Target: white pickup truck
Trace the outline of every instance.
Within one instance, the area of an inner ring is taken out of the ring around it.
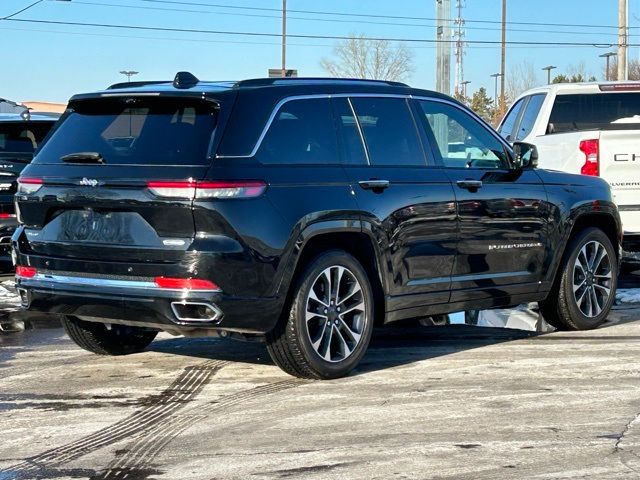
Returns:
[[[640,82],[617,82],[611,83],[555,84],[529,90],[518,97],[497,129],[503,137],[510,142],[520,141],[536,145],[539,155],[539,167],[548,169],[601,177],[609,182],[623,222],[625,259],[640,261]]]

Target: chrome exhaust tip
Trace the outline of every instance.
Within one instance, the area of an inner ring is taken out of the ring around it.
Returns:
[[[30,296],[28,290],[25,289],[21,287],[17,287],[16,289],[20,297],[21,304],[23,308],[28,308],[30,304]]]
[[[178,302],[171,302],[171,308],[175,317],[180,321],[197,322],[219,322],[222,317],[222,311],[215,304],[202,302],[195,302],[182,301]]]

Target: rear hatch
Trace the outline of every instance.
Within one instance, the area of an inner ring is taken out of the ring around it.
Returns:
[[[14,214],[13,198],[17,185],[16,180],[24,168],[31,162],[36,148],[48,133],[54,123],[53,121],[32,121],[19,120],[15,121],[0,121],[0,218]]]
[[[72,101],[60,124],[22,175],[17,200],[20,219],[25,226],[25,248],[32,253],[56,257],[117,262],[175,262],[181,259],[195,237],[192,205],[196,181],[204,177],[211,163],[209,152],[218,118],[219,106],[216,102],[188,96],[128,95],[110,94],[99,98],[86,98]]]

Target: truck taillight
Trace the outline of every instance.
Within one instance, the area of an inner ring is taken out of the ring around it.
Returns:
[[[17,181],[18,183],[17,193],[29,194],[37,191],[41,188],[43,184],[43,180],[39,178],[23,177],[19,177]]]
[[[579,147],[580,151],[585,154],[585,163],[581,169],[581,174],[591,176],[599,176],[599,139],[590,139],[581,141]]]
[[[148,189],[156,196],[168,198],[202,199],[219,198],[251,198],[261,196],[266,189],[267,185],[264,181],[201,181],[188,180],[184,181],[151,181],[147,182]]]

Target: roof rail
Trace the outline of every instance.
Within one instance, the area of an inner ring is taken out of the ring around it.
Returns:
[[[236,87],[247,87],[276,85],[280,84],[302,82],[313,82],[333,84],[348,83],[363,83],[383,85],[393,86],[408,87],[407,84],[400,82],[380,80],[366,79],[344,78],[314,77],[278,77],[274,78],[262,78],[243,80],[236,83]]]
[[[170,81],[165,80],[163,81],[144,81],[122,82],[110,85],[107,89],[110,90],[116,89],[133,88],[149,85],[166,84],[170,83]]]

